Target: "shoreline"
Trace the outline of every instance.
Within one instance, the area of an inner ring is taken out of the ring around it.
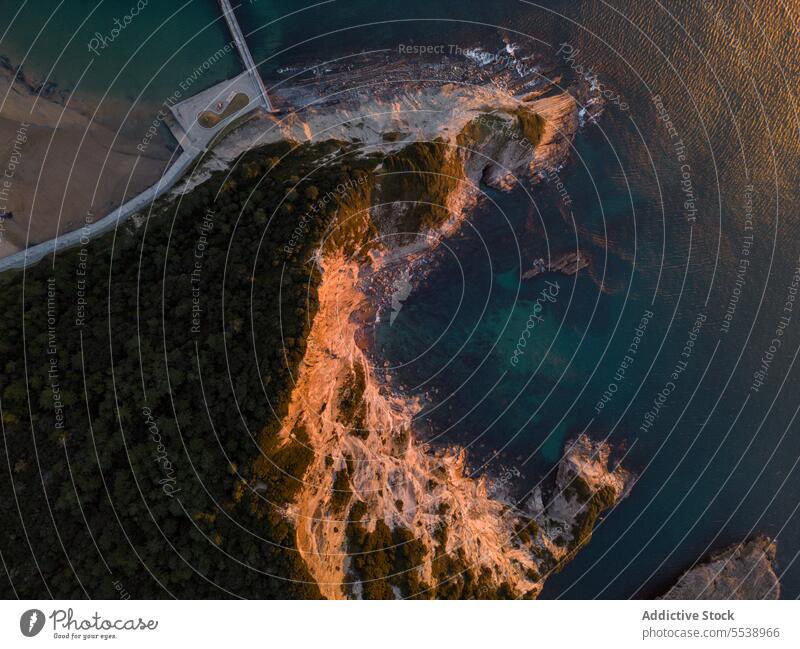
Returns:
[[[536,66],[526,66],[523,74],[515,72],[506,65],[497,64],[496,68],[470,60],[426,62],[415,58],[406,60],[396,56],[369,57],[356,74],[347,65],[335,66],[321,79],[313,75],[313,65],[303,68],[312,78],[298,77],[291,86],[278,81],[272,90],[274,103],[286,113],[280,117],[267,116],[254,126],[245,123],[213,143],[213,147],[189,179],[183,182],[174,169],[179,161],[185,171],[191,162],[157,145],[148,157],[137,156],[134,142],[127,143],[117,137],[122,162],[127,155],[135,161],[126,163],[141,174],[142,180],[126,180],[130,173],[123,171],[113,174],[118,180],[110,195],[117,189],[133,197],[97,218],[96,213],[106,211],[92,203],[88,196],[65,202],[66,188],[60,191],[56,182],[48,189],[60,207],[64,203],[66,215],[62,223],[42,223],[40,237],[51,236],[47,241],[24,246],[27,236],[19,239],[17,223],[13,223],[12,236],[19,240],[15,250],[0,248],[0,272],[23,268],[39,261],[49,254],[78,245],[82,239],[79,231],[91,238],[109,231],[119,222],[134,215],[154,196],[162,196],[177,186],[172,196],[193,188],[208,178],[213,171],[224,169],[239,155],[250,149],[282,139],[298,142],[337,138],[383,145],[388,143],[380,135],[394,131],[404,119],[396,113],[397,84],[405,84],[432,97],[443,84],[439,78],[443,72],[453,81],[445,85],[446,94],[433,107],[434,113],[460,110],[449,101],[466,89],[485,94],[488,80],[510,96],[518,94],[525,103],[546,102],[545,111],[557,112],[565,109],[553,101],[551,83],[543,81]],[[416,124],[406,124],[408,132],[434,139],[448,130],[441,116],[432,115]],[[360,110],[374,118],[374,124],[338,123],[336,117]],[[59,103],[42,101],[39,106],[47,106],[49,121],[63,125]],[[489,170],[488,183],[500,188],[511,181],[500,174],[496,168]],[[586,89],[574,78],[568,86],[586,101]],[[85,128],[79,106],[64,113]],[[557,148],[544,153],[545,157],[557,158],[564,153]],[[4,77],[17,71],[5,58]],[[365,81],[380,79],[378,90],[364,86]],[[598,114],[603,108],[593,99],[587,102]],[[158,174],[148,169],[151,164],[162,164]],[[32,101],[34,88],[26,86],[28,102]],[[556,74],[552,82],[562,84],[561,74]],[[102,167],[106,174],[116,158]],[[101,150],[103,161],[108,155],[108,148]],[[410,102],[407,110],[416,110],[417,106]],[[524,154],[524,150],[513,153],[514,158]],[[132,191],[130,187],[140,187],[139,192]],[[62,102],[65,91],[59,91]],[[162,165],[172,161],[166,170]]]
[[[370,300],[360,288],[365,278],[382,272],[382,268],[363,268],[338,256],[323,261],[322,280],[318,290],[320,305],[309,334],[307,350],[279,436],[283,444],[297,439],[294,430],[303,429],[315,456],[303,477],[299,495],[287,510],[296,530],[297,548],[326,598],[363,597],[363,585],[352,573],[348,530],[355,520],[373,533],[382,524],[393,530],[407,530],[425,549],[425,559],[412,568],[429,590],[437,587],[435,556],[458,556],[465,571],[489,572],[495,588],[509,587],[519,596],[536,597],[549,574],[580,549],[600,512],[593,509],[593,494],[604,493],[603,509],[617,504],[631,488],[634,478],[621,467],[611,468],[611,447],[583,436],[568,442],[558,468],[553,493],[545,499],[539,486],[523,504],[507,498],[502,491],[511,489],[504,477],[469,476],[466,450],[458,445],[433,445],[420,440],[411,423],[420,409],[420,401],[404,395],[388,382],[378,378],[357,339],[363,323],[354,314],[361,313]],[[353,386],[354,376],[360,375],[362,382],[359,420],[344,418],[339,396]],[[336,505],[342,474],[347,476],[348,505]],[[364,518],[354,512],[358,503],[363,504]],[[588,526],[588,530],[578,534],[575,526]]]
[[[164,169],[171,155],[166,141],[155,140],[144,157],[138,153],[131,133],[125,133],[113,126],[123,114],[114,101],[104,102],[101,112],[86,99],[59,89],[52,84],[35,84],[4,56],[0,61],[0,94],[2,98],[0,117],[0,131],[5,143],[0,148],[0,163],[3,167],[3,200],[0,206],[9,216],[0,220],[0,270],[19,268],[37,261],[54,248],[47,248],[57,237],[69,234],[79,242],[74,234],[97,219],[96,215],[112,213],[125,196],[135,196],[170,172]],[[37,248],[38,242],[44,240],[45,248]],[[21,139],[17,135],[23,126],[25,131]],[[138,112],[130,117],[138,120]]]
[[[318,289],[319,307],[308,336],[307,347],[277,443],[301,442],[314,453],[288,514],[295,528],[297,549],[326,598],[393,596],[426,598],[451,579],[441,575],[442,568],[469,575],[504,596],[537,597],[546,578],[585,544],[600,513],[623,498],[634,480],[623,468],[610,466],[611,447],[583,436],[568,445],[557,472],[554,492],[546,500],[539,488],[522,504],[503,498],[504,485],[486,475],[469,477],[466,450],[458,445],[440,447],[421,441],[411,425],[421,401],[402,394],[370,361],[364,329],[391,291],[397,272],[425,264],[441,240],[457,232],[480,196],[476,190],[482,182],[504,191],[517,182],[535,181],[546,169],[562,165],[579,124],[575,99],[567,92],[528,99],[526,108],[544,120],[540,139],[533,147],[514,147],[507,128],[473,130],[488,106],[512,116],[518,111],[519,97],[493,86],[474,87],[459,95],[458,87],[440,91],[405,86],[405,99],[416,106],[406,114],[395,105],[388,118],[380,116],[383,96],[377,93],[371,105],[359,103],[360,115],[369,115],[375,122],[352,130],[348,120],[337,123],[329,108],[296,115],[283,128],[287,139],[315,141],[315,134],[344,131],[367,148],[390,152],[409,143],[401,134],[398,145],[360,137],[370,131],[379,136],[393,129],[411,135],[410,142],[429,142],[445,132],[442,145],[463,169],[463,175],[443,200],[446,218],[436,225],[370,252],[368,262],[360,263],[331,250],[317,259],[323,276]],[[366,572],[372,560],[362,559],[358,548],[388,534],[417,557],[401,574],[381,577],[394,585],[378,587]],[[377,231],[390,233],[410,210],[404,203],[368,206]],[[440,103],[457,106],[437,121],[428,115]],[[337,105],[338,112],[347,115],[348,105]],[[464,133],[475,133],[475,140],[464,140]]]

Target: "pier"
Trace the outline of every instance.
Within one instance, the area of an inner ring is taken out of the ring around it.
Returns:
[[[251,78],[254,84],[258,89],[267,111],[272,112],[273,109],[265,87],[240,27],[232,6],[228,0],[219,0],[221,8],[244,66]]]

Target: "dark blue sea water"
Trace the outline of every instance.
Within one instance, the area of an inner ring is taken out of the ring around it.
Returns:
[[[437,441],[467,445],[475,472],[511,467],[520,471],[519,491],[548,478],[567,438],[583,431],[613,442],[619,459],[640,477],[629,497],[601,521],[591,542],[564,571],[548,580],[545,597],[618,598],[658,596],[685,569],[710,551],[761,532],[779,539],[778,565],[785,597],[800,596],[800,440],[798,436],[800,313],[792,285],[800,256],[798,177],[797,10],[765,0],[747,3],[697,2],[666,6],[652,2],[551,1],[543,2],[325,2],[312,6],[297,2],[243,2],[237,11],[266,78],[278,83],[282,66],[359,54],[412,41],[499,50],[503,37],[557,52],[565,42],[574,54],[571,64],[589,67],[625,101],[627,110],[609,104],[597,123],[584,126],[561,176],[572,204],[566,205],[552,183],[542,183],[530,197],[520,190],[505,195],[490,191],[466,227],[437,253],[434,270],[416,284],[391,327],[386,319],[373,336],[406,389],[429,398],[418,425]],[[85,42],[133,3],[105,1],[58,62],[59,53],[89,9],[62,5],[26,65],[53,80],[126,101],[156,104],[225,38],[213,1],[191,1],[175,15],[154,3],[85,71]],[[524,282],[519,275],[536,260],[577,249],[591,259],[591,269],[576,276],[544,275]],[[21,14],[0,42],[0,51],[21,60],[25,44],[48,17],[13,1]],[[539,316],[516,366],[509,362],[533,310]],[[203,81],[209,85],[238,68],[233,58]],[[126,74],[116,77],[119,67],[133,55]],[[599,409],[604,390],[613,396]],[[541,301],[543,289],[557,295]]]

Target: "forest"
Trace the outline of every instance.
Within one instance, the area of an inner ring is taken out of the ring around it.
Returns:
[[[366,262],[367,249],[388,233],[400,241],[448,219],[447,200],[463,176],[462,161],[443,140],[399,145],[381,156],[338,141],[299,145],[283,142],[252,150],[189,192],[160,201],[113,232],[19,272],[1,275],[0,393],[5,479],[0,497],[6,529],[0,549],[6,570],[1,589],[4,597],[113,598],[122,593],[131,598],[315,598],[321,595],[295,546],[295,531],[286,512],[314,455],[303,427],[292,431],[288,443],[277,442],[317,306],[318,256],[335,249]],[[446,554],[447,528],[441,528],[432,584],[424,584],[414,569],[426,550],[408,529],[389,529],[381,520],[372,532],[354,515],[347,529],[350,593],[364,597],[487,598],[514,596],[508,585],[494,586],[488,573],[474,574],[460,554]],[[355,367],[352,385],[340,395],[340,415],[363,440],[371,433],[362,426],[363,369]],[[348,470],[336,474],[334,506],[342,511],[352,499]],[[541,123],[517,116],[516,128],[539,137]],[[486,137],[491,131],[484,122],[466,128],[462,138]]]
[[[294,531],[283,510],[294,494],[312,453],[303,444],[304,430],[295,431],[292,443],[278,448],[274,442],[317,305],[315,250],[334,220],[342,200],[321,200],[337,194],[336,187],[365,187],[375,161],[356,156],[338,142],[296,148],[284,142],[245,153],[233,167],[176,199],[164,200],[107,235],[21,271],[0,276],[2,460],[3,574],[0,591],[4,598],[116,598],[122,591],[133,598],[314,598],[320,594],[294,547]]]

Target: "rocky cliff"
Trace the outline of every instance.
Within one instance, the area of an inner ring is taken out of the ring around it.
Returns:
[[[554,483],[520,502],[506,497],[489,476],[469,477],[464,448],[433,448],[418,439],[411,424],[420,404],[392,388],[391,377],[376,369],[359,343],[364,314],[373,313],[398,274],[421,262],[440,239],[457,230],[469,208],[479,200],[481,183],[506,191],[519,182],[534,183],[542,172],[563,164],[578,125],[575,95],[534,75],[514,83],[435,83],[410,81],[374,83],[375,74],[330,76],[274,94],[297,105],[307,96],[322,97],[290,115],[244,128],[261,130],[260,136],[240,136],[251,142],[273,137],[302,143],[333,139],[358,146],[376,163],[368,187],[358,193],[358,201],[340,196],[338,224],[315,260],[323,275],[318,291],[319,306],[278,443],[306,445],[314,454],[288,513],[297,531],[296,545],[323,595],[330,598],[536,597],[546,579],[588,541],[600,514],[623,498],[632,480],[622,468],[609,466],[610,446],[583,435],[567,444]],[[367,231],[376,243],[354,255],[358,241]],[[366,93],[363,82],[374,81]],[[401,66],[391,69],[400,78]]]

